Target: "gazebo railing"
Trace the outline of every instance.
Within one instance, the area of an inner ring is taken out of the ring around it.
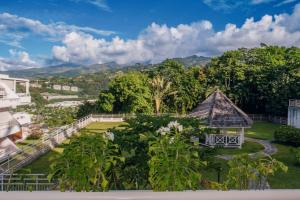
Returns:
[[[212,147],[230,147],[228,148],[237,147],[241,147],[243,139],[241,134],[237,135],[217,134],[208,134],[210,135],[206,135],[206,144]]]

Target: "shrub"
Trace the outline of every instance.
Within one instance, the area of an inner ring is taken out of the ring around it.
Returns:
[[[294,146],[300,146],[300,129],[295,128],[290,126],[282,126],[277,130],[275,131],[274,136],[276,142],[293,145]]]
[[[295,149],[294,153],[295,153],[296,162],[299,166],[300,164],[300,148],[296,148],[298,149]]]

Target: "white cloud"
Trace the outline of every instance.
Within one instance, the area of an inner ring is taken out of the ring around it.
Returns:
[[[73,31],[85,33],[90,33],[96,35],[107,36],[115,33],[112,31],[102,30],[89,27],[83,27],[72,25],[65,24],[64,22],[57,22],[48,24],[44,24],[40,21],[22,17],[8,13],[0,13],[0,42],[4,43],[8,45],[21,48],[21,41],[30,34],[41,36],[48,39],[52,41],[59,41],[63,39],[65,35]]]
[[[243,9],[247,8],[251,6],[255,6],[263,4],[272,3],[278,3],[274,5],[277,6],[281,6],[285,4],[294,3],[300,1],[298,0],[255,0],[202,0],[203,3],[215,10],[230,11],[237,8],[241,8]]]
[[[37,62],[32,60],[27,52],[23,51],[18,51],[14,49],[10,49],[9,51],[10,55],[10,58],[4,58],[0,57],[0,71],[4,71],[14,69],[23,69],[27,68],[38,67],[38,63]]]
[[[87,3],[95,6],[105,11],[111,12],[111,8],[108,5],[106,1],[107,0],[71,0],[69,1],[80,2]]]
[[[289,4],[294,3],[300,1],[298,0],[285,0],[283,1],[282,1],[277,4],[276,3],[276,7],[281,6],[287,4]]]
[[[261,43],[290,46],[300,46],[300,11],[300,4],[295,7],[292,15],[284,14],[273,16],[266,15],[256,22],[253,18],[248,18],[240,28],[233,24],[227,24],[224,30],[215,32],[210,21],[202,21],[189,24],[181,24],[175,27],[169,27],[165,25],[152,24],[139,34],[136,40],[126,40],[116,37],[111,40],[107,40],[102,38],[96,38],[89,34],[78,33],[74,32],[67,34],[63,41],[61,46],[54,46],[52,50],[54,58],[65,62],[88,63],[102,63],[114,61],[120,64],[125,64],[148,61],[155,63],[163,60],[169,58],[187,56],[195,54],[209,56],[219,55],[225,51],[245,47],[256,47]]]
[[[274,1],[275,0],[252,0],[251,3],[251,4],[255,5],[267,3]]]

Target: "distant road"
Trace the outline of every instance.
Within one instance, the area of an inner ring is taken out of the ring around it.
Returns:
[[[7,200],[57,200],[55,199],[64,200],[300,200],[300,190],[266,190],[264,191],[228,191],[224,192],[220,191],[207,191],[185,192],[161,192],[139,191],[125,191],[88,193],[64,192],[0,192],[0,199]]]

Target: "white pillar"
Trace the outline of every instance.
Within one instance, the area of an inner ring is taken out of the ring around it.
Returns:
[[[29,94],[29,85],[30,87],[29,81],[26,81],[25,84],[26,90],[26,94]]]
[[[16,94],[16,80],[13,80],[13,89]]]
[[[244,134],[245,130],[243,126],[242,128],[241,139],[241,146],[244,142]]]

